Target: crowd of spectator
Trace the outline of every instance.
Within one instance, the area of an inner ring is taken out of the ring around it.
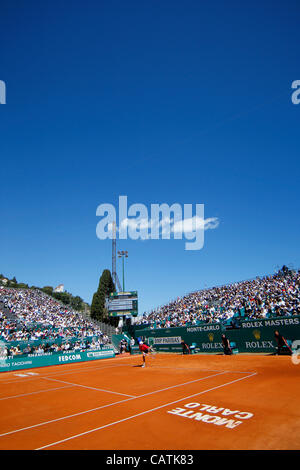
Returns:
[[[71,351],[78,351],[93,350],[100,349],[103,345],[107,344],[104,338],[98,338],[90,341],[84,340],[73,342],[67,340],[60,344],[56,343],[50,344],[48,342],[44,343],[40,343],[36,346],[31,343],[24,345],[18,344],[14,346],[8,343],[2,344],[1,351],[1,356],[10,357],[19,356],[42,355],[49,353],[58,352],[67,353]]]
[[[191,293],[154,310],[149,313],[144,313],[142,317],[136,321],[136,325],[146,324],[151,328],[164,328],[197,325],[203,323],[222,323],[228,327],[239,327],[239,319],[247,319],[266,318],[280,316],[300,315],[300,271],[293,271],[285,266],[274,275],[255,279],[203,290]]]
[[[109,343],[109,337],[103,334],[100,327],[90,319],[60,303],[37,289],[13,289],[0,287],[0,341],[6,345],[6,354],[10,356],[28,354],[41,354],[60,351],[93,349]]]

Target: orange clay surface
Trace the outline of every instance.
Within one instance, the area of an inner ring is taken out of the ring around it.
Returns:
[[[289,356],[211,355],[186,355],[157,354],[155,358],[146,357],[146,368],[140,368],[142,357],[124,355],[111,359],[4,373],[0,374],[0,449],[64,449],[149,450],[242,449],[300,449],[300,365],[294,365]],[[225,426],[229,423],[234,423],[235,427]],[[181,415],[174,414],[181,409]]]

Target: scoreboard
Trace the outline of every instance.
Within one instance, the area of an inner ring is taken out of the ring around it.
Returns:
[[[138,298],[137,291],[131,291],[129,292],[125,292],[111,293],[106,300],[106,308],[108,311],[109,316],[123,316],[127,315],[138,316]]]

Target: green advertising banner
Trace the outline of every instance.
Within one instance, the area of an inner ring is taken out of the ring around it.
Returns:
[[[136,332],[139,337],[142,337],[158,351],[171,352],[182,352],[181,342],[182,338],[187,344],[195,346],[195,352],[219,352],[223,350],[221,343],[221,335],[223,331],[222,325],[218,323],[214,324],[206,324],[195,326],[160,329],[151,329],[139,330]]]
[[[75,351],[67,353],[47,353],[40,355],[30,355],[21,357],[15,356],[0,360],[0,372],[28,369],[47,366],[63,364],[75,362],[83,362],[93,360],[116,357],[113,349],[109,349],[101,348],[103,349],[80,351]]]
[[[271,353],[275,351],[277,344],[274,335],[275,331],[277,331],[281,334],[288,340],[292,342],[300,339],[300,317],[296,316],[291,317],[287,317],[264,319],[251,320],[242,322],[240,330],[228,330],[226,334],[230,341],[236,342],[238,348],[240,352],[267,352]]]
[[[194,353],[218,353],[223,352],[221,339],[221,335],[225,334],[230,341],[235,343],[239,352],[266,352],[273,353],[277,346],[274,335],[276,330],[287,339],[292,341],[300,339],[300,316],[291,316],[289,317],[280,317],[266,319],[246,320],[241,322],[239,329],[226,329],[219,323],[185,327],[153,329],[138,329],[135,333],[135,337],[143,339],[154,347],[157,351],[172,352],[182,352],[181,342],[182,338],[189,346],[193,346]]]

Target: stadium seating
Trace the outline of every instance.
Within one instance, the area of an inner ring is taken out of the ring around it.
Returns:
[[[7,356],[20,356],[28,354],[42,354],[48,352],[94,349],[103,345],[108,344],[109,340],[108,336],[103,334],[99,326],[90,319],[60,303],[37,289],[15,289],[0,287],[0,340]]]
[[[188,294],[150,312],[144,313],[142,317],[137,319],[135,326],[141,325],[152,328],[165,328],[185,326],[195,326],[207,323],[221,323],[226,329],[239,328],[242,321],[280,316],[300,315],[300,271],[294,271],[283,268],[274,275],[226,285],[203,290]]]

